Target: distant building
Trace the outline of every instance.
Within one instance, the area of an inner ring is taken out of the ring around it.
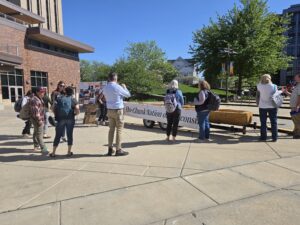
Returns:
[[[79,42],[67,37],[63,35],[62,4],[62,0],[0,0],[0,98],[0,102],[15,102],[19,96],[23,96],[27,91],[39,86],[46,88],[50,92],[56,88],[57,82],[61,80],[65,81],[67,85],[73,86],[77,94],[79,93],[80,71],[79,53],[90,53],[94,51],[93,47]]]
[[[197,72],[197,67],[195,62],[191,59],[184,59],[181,57],[179,57],[175,60],[169,60],[167,61],[175,67],[179,72],[181,77],[198,77]]]
[[[291,26],[287,33],[285,34],[288,36],[289,40],[285,50],[289,56],[293,56],[295,58],[288,69],[286,70],[282,70],[280,73],[280,85],[284,85],[288,84],[292,79],[293,81],[293,76],[299,73],[300,73],[300,4],[296,4],[298,5],[293,5],[289,8],[284,10],[282,14],[290,14],[292,15],[291,22]]]

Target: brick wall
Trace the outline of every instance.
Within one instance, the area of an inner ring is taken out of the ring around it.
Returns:
[[[79,90],[80,74],[80,65],[79,61],[67,58],[25,48],[25,43],[26,27],[19,25],[3,23],[0,17],[0,45],[19,45],[19,53],[23,60],[23,64],[15,68],[23,69],[24,75],[24,93],[31,89],[30,78],[30,71],[39,71],[48,73],[48,89],[51,93],[56,87],[58,81],[62,80],[68,85],[72,85]],[[0,102],[2,98],[1,81],[0,82]]]

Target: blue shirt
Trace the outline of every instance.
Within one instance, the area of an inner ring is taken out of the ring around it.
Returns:
[[[167,94],[171,92],[175,92],[176,90],[175,97],[176,95],[176,100],[178,104],[178,108],[181,109],[182,109],[182,107],[184,104],[184,99],[182,91],[177,89],[177,90],[172,89],[168,89],[167,92]]]
[[[129,91],[121,86],[115,82],[110,82],[104,87],[103,92],[103,93],[106,99],[107,107],[109,109],[123,109],[124,107],[123,97],[124,98],[129,98],[131,95]]]

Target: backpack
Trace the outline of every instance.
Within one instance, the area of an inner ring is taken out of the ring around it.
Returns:
[[[27,102],[23,107],[22,106],[20,112],[18,116],[21,119],[26,121],[30,119],[31,115],[31,111],[30,100],[29,98]]]
[[[220,97],[212,92],[211,91],[207,91],[207,98],[204,103],[203,105],[195,105],[195,110],[198,111],[208,110],[211,111],[218,111],[220,107],[221,101]],[[199,98],[197,94],[197,98],[199,101]]]
[[[209,111],[218,111],[220,107],[221,102],[221,98],[217,95],[214,93],[210,91],[208,93],[208,100],[207,107]]]
[[[22,106],[23,98],[18,99],[15,103],[14,106],[14,108],[15,112],[20,113],[20,112],[22,108]]]
[[[57,120],[66,119],[70,119],[74,116],[74,112],[72,106],[72,97],[70,96],[58,96],[56,100],[55,111],[55,115]]]
[[[172,93],[167,93],[164,99],[164,105],[167,113],[171,113],[175,112],[176,108],[177,110],[178,104],[176,97],[176,92],[170,92]]]

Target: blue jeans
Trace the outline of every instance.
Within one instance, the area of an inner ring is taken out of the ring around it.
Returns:
[[[75,120],[73,119],[64,119],[59,121],[58,122],[56,126],[56,133],[54,141],[53,146],[56,147],[58,146],[61,138],[64,134],[66,130],[67,136],[68,146],[72,146],[73,144],[73,128],[74,130]]]
[[[211,112],[207,111],[200,111],[196,113],[198,114],[197,115],[199,127],[199,139],[209,139],[210,135],[210,131],[209,114]]]
[[[276,108],[264,109],[260,108],[259,111],[260,115],[261,127],[261,137],[259,137],[263,140],[266,140],[267,138],[267,119],[269,115],[269,117],[271,124],[272,138],[273,140],[277,140],[278,136],[277,119],[277,115],[278,109]]]

